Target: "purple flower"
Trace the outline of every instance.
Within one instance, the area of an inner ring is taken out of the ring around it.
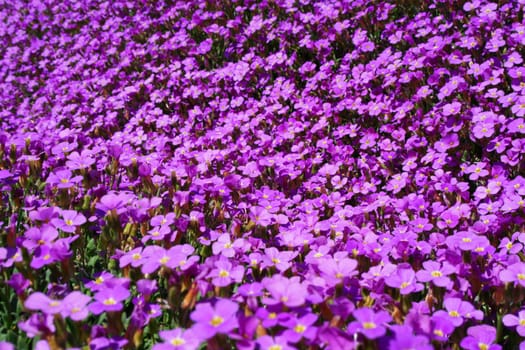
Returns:
[[[122,302],[126,300],[130,295],[130,293],[128,289],[120,286],[116,286],[112,288],[106,288],[99,291],[95,294],[94,298],[94,302],[89,305],[89,309],[93,314],[98,315],[104,312],[111,312],[118,311],[122,310],[123,306]]]
[[[92,298],[78,291],[73,291],[64,298],[62,302],[62,311],[61,313],[63,317],[69,317],[75,321],[80,321],[85,319],[88,317],[89,311],[87,305],[91,300]]]
[[[230,285],[232,283],[238,283],[242,281],[244,274],[244,266],[234,266],[230,261],[226,260],[219,260],[215,262],[215,268],[210,272],[208,276],[212,278],[212,282],[214,286],[223,287]]]
[[[521,310],[518,314],[518,316],[517,316],[510,314],[504,316],[503,319],[503,324],[508,327],[516,327],[517,334],[518,333],[521,337],[525,336],[525,310]]]
[[[0,350],[15,350],[15,349],[14,345],[8,342],[4,341],[0,341]]]
[[[481,325],[468,328],[467,333],[467,337],[463,338],[460,344],[463,349],[468,350],[497,350],[501,349],[501,346],[493,343],[496,341],[496,333],[497,333],[495,328],[487,325]]]
[[[453,228],[457,226],[459,222],[459,217],[451,211],[450,210],[443,212],[440,216],[441,221],[438,221],[437,226],[441,229],[449,228]]]
[[[433,316],[431,320],[431,330],[432,334],[431,335],[433,340],[441,341],[444,342],[448,341],[449,337],[454,332],[455,326],[450,322],[449,318],[445,317]]]
[[[35,292],[30,295],[25,302],[24,305],[27,309],[32,310],[37,310],[42,312],[46,314],[53,315],[61,312],[63,308],[63,304],[61,301],[52,299],[40,292]]]
[[[262,207],[256,206],[250,208],[250,217],[255,224],[258,225],[265,227],[270,225],[272,221],[273,215],[268,212],[267,210]]]
[[[60,189],[65,189],[73,187],[77,185],[82,180],[82,176],[74,176],[70,170],[66,169],[64,170],[59,170],[55,172],[50,174],[46,181],[47,183],[56,187]]]
[[[200,344],[203,339],[193,329],[189,329],[175,328],[177,329],[161,331],[160,330],[159,334],[164,343],[155,345],[151,350],[191,350],[198,349]]]
[[[214,242],[212,246],[212,250],[214,255],[221,255],[225,257],[230,258],[235,255],[235,248],[239,246],[238,241],[232,242],[230,235],[225,233],[225,234],[220,235],[216,242]]]
[[[525,287],[525,263],[520,262],[510,265],[504,270],[500,272],[499,276],[502,281],[508,283],[513,282],[518,284],[523,287]]]
[[[264,278],[262,282],[266,290],[270,293],[269,297],[263,298],[263,302],[269,305],[273,305],[281,303],[289,307],[295,307],[303,305],[307,295],[307,291],[304,285],[300,282],[299,277],[293,277],[289,279],[280,275],[275,275],[270,278]]]
[[[294,317],[285,322],[285,326],[289,328],[283,332],[283,337],[287,339],[293,343],[300,341],[303,337],[309,340],[314,340],[317,334],[317,327],[313,326],[319,317],[313,313],[309,313],[300,317]]]
[[[461,299],[457,298],[448,298],[444,300],[443,304],[446,310],[447,311],[442,310],[436,311],[433,316],[436,317],[442,317],[448,319],[456,328],[462,325],[464,321],[464,318],[470,319],[471,318],[478,320],[483,320],[483,314],[480,310],[476,310],[473,305],[466,301],[462,301]]]
[[[282,336],[273,337],[266,335],[257,339],[257,342],[261,350],[294,350],[294,347],[290,346],[286,337]]]
[[[424,286],[416,281],[416,275],[414,271],[410,268],[398,268],[396,271],[385,279],[385,283],[390,287],[400,289],[400,293],[403,295],[409,294],[413,292],[417,292],[423,289]]]
[[[31,251],[35,249],[44,245],[50,245],[57,239],[59,235],[57,230],[52,226],[46,224],[39,228],[35,227],[29,228],[24,235],[25,239],[22,244],[26,248]]]
[[[52,222],[55,227],[65,232],[71,233],[75,232],[77,226],[83,225],[86,221],[85,216],[78,212],[74,210],[62,210],[61,213],[62,219],[53,219]]]
[[[330,284],[334,285],[342,282],[344,278],[349,277],[355,276],[358,271],[356,271],[357,265],[357,261],[352,259],[346,258],[339,259],[327,258],[323,258],[319,260],[318,265],[319,269],[322,273],[322,277]]]
[[[214,305],[210,303],[199,303],[191,314],[191,318],[195,323],[193,329],[196,333],[201,335],[206,339],[212,338],[216,334],[227,334],[234,330],[238,325],[236,314],[239,308],[238,304],[227,299],[218,299]]]
[[[456,273],[456,268],[446,262],[442,264],[434,261],[427,261],[423,263],[424,270],[421,270],[416,273],[417,280],[423,282],[427,282],[432,281],[433,284],[439,287],[445,287],[449,286],[453,282],[446,276]]]
[[[386,329],[385,325],[392,320],[389,314],[384,311],[380,311],[376,313],[370,308],[361,308],[353,311],[353,315],[355,318],[357,320],[349,324],[348,329],[348,333],[353,334],[359,332],[369,339],[374,339],[378,338],[382,336],[386,333]]]
[[[281,272],[285,271],[292,265],[290,261],[297,256],[297,252],[285,251],[280,251],[274,247],[270,247],[265,250],[265,254],[262,258],[261,269],[270,266],[274,266]]]

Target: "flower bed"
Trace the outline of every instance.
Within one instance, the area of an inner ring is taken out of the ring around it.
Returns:
[[[523,0],[505,2],[312,0],[214,1],[103,1],[13,0],[0,5],[0,306],[0,349],[264,349],[525,349],[525,176],[525,89]]]

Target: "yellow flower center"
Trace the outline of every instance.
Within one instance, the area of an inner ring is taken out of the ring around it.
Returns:
[[[117,301],[113,298],[111,297],[103,301],[103,304],[106,305],[113,305],[117,304]]]
[[[441,277],[442,275],[443,274],[439,271],[432,271],[431,274],[433,277]]]
[[[175,337],[177,338],[173,338],[170,342],[173,346],[178,346],[183,345],[187,342],[185,340],[179,337]]]
[[[270,350],[282,350],[282,346],[277,344],[275,344],[271,346],[267,349]]]
[[[294,331],[298,333],[302,333],[305,332],[306,328],[307,327],[301,324],[299,324],[294,327]]]
[[[401,287],[401,289],[407,288],[410,284],[410,282],[403,282],[400,287]]]
[[[221,317],[219,316],[215,316],[211,319],[210,323],[212,326],[217,327],[223,323],[224,321],[225,320]]]
[[[61,304],[57,301],[51,301],[49,304],[50,307],[56,307],[60,305]]]
[[[478,343],[478,346],[479,350],[488,350],[489,348],[489,346],[487,344],[483,343],[479,342],[481,343]]]
[[[65,220],[66,225],[71,226],[73,225],[73,221],[70,219],[66,219],[68,220]]]
[[[453,317],[458,317],[460,316],[458,312],[454,310],[452,311],[451,312],[450,310],[449,315]]]
[[[377,325],[373,322],[364,322],[363,324],[363,328],[366,329],[373,329],[377,327]]]
[[[132,255],[132,259],[135,260],[139,260],[141,259],[141,255],[137,253],[135,253]]]
[[[525,274],[519,273],[517,276],[518,279],[521,280],[525,280]]]
[[[158,261],[163,265],[165,265],[170,259],[169,257],[165,256]]]
[[[443,331],[439,330],[434,330],[434,331],[433,333],[438,336],[441,337],[445,336],[444,335]]]
[[[219,273],[219,277],[227,277],[229,276],[229,272],[223,269],[221,269]]]

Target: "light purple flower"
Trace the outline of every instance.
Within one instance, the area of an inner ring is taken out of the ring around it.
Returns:
[[[212,338],[216,334],[228,334],[236,328],[238,327],[238,321],[236,317],[236,314],[239,308],[238,304],[227,299],[220,299],[213,305],[210,303],[199,303],[191,314],[191,319],[196,323],[193,327],[194,332],[202,336],[206,339]]]

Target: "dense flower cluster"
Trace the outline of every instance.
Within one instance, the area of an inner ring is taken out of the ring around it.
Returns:
[[[14,0],[0,4],[0,348],[73,349],[274,349],[525,349],[525,64],[525,0],[498,1],[230,0],[212,1]]]

